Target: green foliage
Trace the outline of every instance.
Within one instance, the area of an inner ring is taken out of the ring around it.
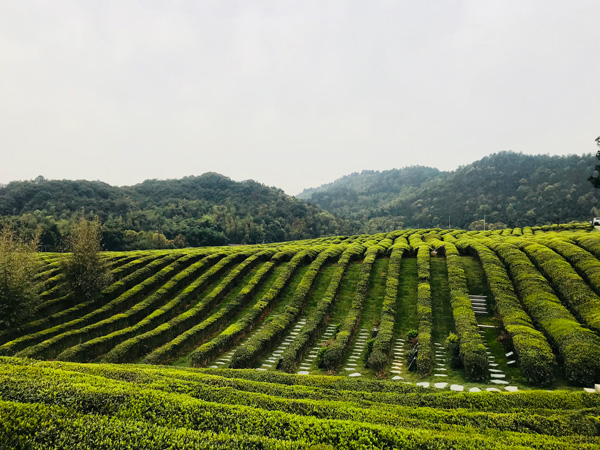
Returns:
[[[249,342],[237,349],[233,356],[230,367],[235,368],[240,368],[249,367],[263,354],[273,346],[294,323],[303,309],[309,293],[314,283],[316,276],[325,263],[339,256],[345,248],[344,244],[333,245],[323,249],[312,263],[297,288],[290,303],[285,309],[285,311],[269,323],[265,325],[264,329],[251,338]]]
[[[397,310],[396,306],[398,291],[400,267],[402,255],[410,249],[405,236],[398,236],[391,247],[391,252],[386,283],[386,290],[381,313],[378,333],[374,340],[372,347],[372,351],[368,352],[368,357],[367,366],[376,372],[379,373],[385,369],[392,347]]]
[[[299,196],[331,213],[349,220],[356,231],[373,233],[403,228],[447,227],[449,219],[452,227],[466,229],[473,225],[474,229],[483,229],[482,218],[486,215],[486,225],[493,224],[496,229],[560,223],[591,218],[595,207],[600,203],[600,190],[591,189],[585,174],[593,173],[598,162],[591,154],[562,156],[526,155],[510,152],[499,152],[450,172],[442,172],[426,167],[412,167],[382,171],[365,171],[346,176],[328,185],[306,190]]]
[[[65,363],[35,363],[26,360],[3,358],[0,362],[0,442],[28,448],[117,448],[273,448],[328,448],[345,449],[368,448],[446,449],[457,448],[540,448],[586,449],[597,447],[598,435],[596,412],[600,405],[600,398],[594,394],[536,391],[513,393],[459,393],[430,391],[404,384],[350,379],[346,377],[305,377],[279,373],[222,370],[202,372],[151,367],[127,367]]]
[[[340,288],[343,277],[350,262],[360,257],[363,253],[365,249],[363,245],[358,243],[350,246],[343,252],[340,258],[335,272],[332,277],[326,292],[319,301],[315,310],[308,319],[306,324],[302,329],[299,334],[282,354],[281,361],[281,370],[289,372],[294,372],[299,361],[313,343],[323,329],[334,305],[335,300]],[[341,323],[336,326],[336,335],[341,327]],[[325,351],[322,351],[319,361],[323,362],[323,356]]]
[[[596,332],[600,332],[600,298],[586,283],[567,261],[559,255],[544,245],[533,243],[522,242],[518,245],[529,257],[550,282],[563,301],[582,323]]]
[[[133,186],[116,187],[97,181],[41,180],[12,182],[0,189],[0,217],[17,228],[40,233],[42,248],[46,251],[62,251],[62,241],[66,237],[68,220],[76,213],[94,214],[100,217],[104,247],[109,250],[177,248],[189,246],[225,245],[229,243],[250,244],[304,239],[349,232],[346,222],[317,207],[285,194],[279,189],[269,187],[251,180],[237,182],[216,173],[207,173],[200,176],[173,180],[148,180]]]
[[[67,248],[70,253],[61,260],[62,269],[69,292],[76,298],[85,301],[91,300],[111,284],[112,276],[105,263],[100,256],[101,246],[101,233],[99,220],[89,221],[82,217],[77,217],[72,220],[67,241]]]
[[[495,253],[476,239],[462,237],[457,242],[458,247],[475,252],[481,262],[490,289],[494,297],[496,306],[506,330],[511,338],[515,353],[518,357],[521,373],[527,381],[535,385],[546,385],[551,384],[554,378],[554,369],[556,362],[554,355],[544,335],[534,327],[534,323],[529,315],[524,309],[516,295],[511,281],[504,265]]]
[[[29,317],[40,302],[39,287],[33,280],[38,269],[39,263],[37,252],[38,243],[36,238],[28,242],[24,241],[15,235],[13,231],[8,228],[0,229],[0,328],[8,328],[20,325]]]
[[[566,378],[572,383],[586,385],[592,384],[600,379],[600,338],[593,332],[579,324],[573,315],[562,305],[549,284],[540,274],[523,252],[511,245],[494,240],[490,244],[491,248],[497,252],[509,269],[516,287],[525,306],[531,314],[537,324],[558,350],[564,361],[564,370]]]
[[[323,359],[323,364],[328,371],[334,371],[338,369],[342,362],[343,358],[351,343],[355,332],[360,322],[361,314],[365,298],[366,298],[373,265],[378,255],[385,253],[392,244],[391,240],[384,237],[376,235],[373,241],[364,244],[367,248],[356,291],[352,303],[351,307],[343,321],[340,329],[336,334],[334,342],[328,347]]]
[[[448,270],[448,281],[450,289],[450,298],[455,326],[460,344],[460,357],[467,376],[470,380],[484,380],[488,371],[487,350],[479,333],[477,323],[468,292],[466,277],[457,248],[453,243],[435,240],[431,242],[444,246]]]
[[[459,337],[455,334],[451,332],[445,342],[445,347],[449,357],[449,363],[451,368],[458,368],[462,367],[462,363],[460,355],[460,342]]]

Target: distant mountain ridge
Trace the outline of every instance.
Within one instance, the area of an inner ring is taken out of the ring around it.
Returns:
[[[68,219],[75,213],[82,211],[89,216],[98,215],[103,225],[104,246],[111,251],[138,248],[166,248],[177,246],[225,245],[231,243],[248,244],[303,239],[347,232],[347,227],[343,221],[317,207],[285,194],[282,190],[264,185],[251,180],[236,182],[222,175],[210,173],[173,180],[148,180],[133,186],[117,187],[98,181],[45,180],[42,176],[32,181],[12,182],[0,189],[0,220],[20,228],[40,229],[42,233],[42,244],[45,250],[60,250],[62,237],[68,232]]]
[[[575,220],[585,220],[600,213],[600,190],[595,190],[586,178],[594,172],[595,160],[592,154],[562,156],[532,155],[510,152],[499,152],[450,172],[419,166],[381,171],[366,171],[349,175],[317,188],[305,189],[298,197],[346,219],[364,233],[389,231],[400,228],[429,227],[477,228],[483,225],[484,216],[487,224],[512,227],[528,225],[538,225]]]
[[[78,211],[101,219],[105,249],[117,250],[256,243],[306,239],[330,235],[385,232],[405,228],[482,228],[484,218],[488,227],[521,227],[588,219],[600,215],[600,190],[595,190],[586,178],[594,172],[596,161],[592,154],[563,156],[531,155],[502,151],[449,172],[422,166],[350,174],[323,186],[304,190],[297,198],[287,195],[280,189],[269,187],[252,180],[237,182],[217,173],[210,173],[173,180],[148,180],[133,186],[117,187],[98,181],[47,180],[41,177],[31,181],[16,181],[0,187],[0,226],[7,224],[23,230],[40,231],[43,250],[61,250],[63,237],[68,233],[68,219]]]

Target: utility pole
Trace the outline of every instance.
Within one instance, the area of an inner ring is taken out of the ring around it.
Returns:
[[[486,216],[484,213],[483,226],[483,231],[487,230],[486,229]]]

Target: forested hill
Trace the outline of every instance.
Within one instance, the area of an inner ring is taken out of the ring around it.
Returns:
[[[256,243],[301,239],[348,232],[335,217],[319,208],[287,195],[282,190],[251,181],[236,182],[214,172],[199,176],[173,180],[149,180],[130,187],[115,187],[99,181],[44,180],[41,176],[32,181],[12,182],[0,189],[0,221],[11,223],[22,229],[42,229],[42,245],[45,250],[60,250],[62,237],[67,233],[68,219],[76,212],[82,211],[89,215],[98,215],[103,225],[103,241],[106,249],[113,250],[213,245]]]
[[[534,156],[510,152],[499,152],[451,172],[442,172],[426,167],[411,167],[380,172],[370,171],[350,175],[315,189],[307,189],[298,196],[332,213],[350,220],[359,232],[382,232],[401,228],[424,227],[447,227],[449,220],[453,228],[482,228],[484,215],[488,225],[499,227],[533,226],[575,220],[586,220],[595,215],[600,215],[600,192],[596,192],[586,178],[593,173],[596,161],[592,154],[561,156],[538,155]]]

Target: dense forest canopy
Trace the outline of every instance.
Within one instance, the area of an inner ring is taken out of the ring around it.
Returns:
[[[481,228],[485,216],[486,224],[511,227],[529,225],[539,225],[576,220],[585,220],[600,213],[600,193],[595,191],[586,178],[595,171],[593,154],[567,156],[527,155],[511,152],[499,152],[451,172],[441,172],[427,167],[411,167],[380,172],[367,171],[346,176],[333,183],[304,191],[299,197],[347,219],[362,232],[377,232],[416,227],[447,227],[449,223],[454,228]]]
[[[101,221],[104,247],[109,250],[117,250],[256,243],[312,238],[335,234],[376,233],[405,228],[442,227],[482,229],[485,221],[488,228],[531,226],[588,219],[600,215],[600,191],[593,188],[587,179],[595,170],[595,160],[592,154],[563,156],[531,155],[502,151],[448,173],[424,166],[355,173],[323,186],[306,190],[296,198],[286,195],[282,190],[250,180],[238,182],[213,172],[174,180],[148,180],[133,186],[117,187],[98,181],[47,180],[41,177],[31,181],[16,181],[0,188],[0,222],[22,230],[39,231],[42,250],[59,250],[64,248],[63,238],[68,234],[70,218],[76,213],[83,212],[90,217],[98,216]]]
[[[68,232],[69,220],[73,214],[81,211],[90,216],[98,216],[103,226],[103,244],[109,250],[257,243],[301,239],[345,232],[342,222],[328,212],[287,195],[279,189],[263,185],[252,180],[237,182],[216,173],[207,173],[201,176],[172,180],[148,180],[130,187],[115,187],[99,181],[44,180],[41,176],[32,181],[12,182],[0,189],[0,215],[3,221],[21,229],[41,229],[41,245],[46,250],[58,250],[62,248],[62,239]]]

